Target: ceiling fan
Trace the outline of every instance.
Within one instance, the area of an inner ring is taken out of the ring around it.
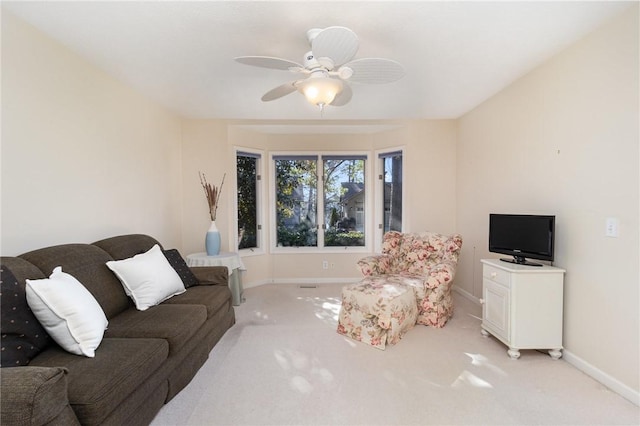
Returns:
[[[300,78],[280,85],[264,94],[261,99],[266,102],[278,99],[297,90],[304,95],[309,102],[323,109],[326,105],[343,106],[351,100],[353,93],[349,83],[380,84],[390,83],[403,77],[405,73],[403,66],[396,61],[380,58],[371,58],[353,59],[358,51],[359,43],[356,34],[347,27],[333,26],[323,29],[312,29],[307,32],[307,38],[312,49],[304,55],[303,65],[284,59],[265,56],[243,56],[234,58],[237,62],[248,65],[280,70],[287,70],[294,73],[301,74]]]

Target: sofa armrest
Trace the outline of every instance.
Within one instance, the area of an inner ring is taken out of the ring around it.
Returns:
[[[456,268],[456,263],[449,261],[443,261],[436,264],[431,267],[425,282],[426,287],[432,289],[444,285],[451,286],[453,280],[455,276]]]
[[[228,270],[226,266],[205,266],[201,267],[192,267],[190,268],[198,280],[200,285],[221,285],[228,286],[229,277]]]
[[[381,275],[391,273],[391,256],[384,254],[380,255],[369,256],[361,259],[357,262],[358,267],[360,271],[364,276],[377,275]]]
[[[59,367],[35,367],[25,366],[4,368],[0,369],[0,391],[2,395],[2,404],[0,414],[0,423],[15,425],[54,425],[59,424],[80,425],[69,404],[67,389],[67,369]]]

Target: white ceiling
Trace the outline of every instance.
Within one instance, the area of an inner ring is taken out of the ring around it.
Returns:
[[[110,74],[181,115],[192,118],[250,119],[261,120],[317,120],[321,113],[296,92],[272,102],[261,102],[260,97],[271,88],[296,78],[289,72],[252,67],[236,63],[232,58],[244,55],[276,56],[300,63],[309,46],[306,36],[307,29],[338,25],[349,27],[359,36],[360,48],[355,58],[378,57],[393,59],[403,64],[407,72],[400,81],[384,85],[352,85],[354,94],[351,102],[344,107],[326,107],[322,120],[457,118],[632,4],[628,2],[598,1],[542,2],[350,1],[290,1],[115,2],[111,1],[69,2],[2,2],[2,7],[32,24]]]

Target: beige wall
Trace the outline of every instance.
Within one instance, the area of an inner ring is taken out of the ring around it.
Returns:
[[[405,152],[406,230],[429,230],[444,232],[455,232],[455,183],[456,123],[452,120],[426,120],[395,123],[396,129],[364,134],[299,134],[269,133],[251,127],[255,122],[227,122],[212,120],[184,120],[183,125],[184,212],[183,229],[183,244],[186,253],[204,251],[204,236],[209,222],[205,200],[197,178],[197,170],[203,170],[216,183],[226,171],[227,177],[221,198],[227,208],[219,210],[216,223],[223,233],[222,249],[227,251],[233,242],[233,203],[236,192],[234,173],[235,164],[234,147],[265,150],[264,164],[267,168],[263,174],[267,191],[270,197],[269,153],[279,151],[352,151],[365,150],[370,152],[387,147],[404,146]],[[368,253],[274,254],[269,252],[269,215],[266,209],[263,224],[266,252],[242,258],[248,270],[243,274],[246,287],[267,282],[286,282],[292,280],[319,281],[337,281],[343,279],[355,279],[360,275],[355,266],[356,261]],[[424,175],[426,170],[439,180],[430,182]],[[334,267],[323,271],[322,260],[327,260]],[[353,122],[351,126],[369,126],[373,123]],[[300,123],[278,123],[279,126],[296,126]]]
[[[235,172],[235,165],[232,161],[231,147],[227,144],[227,125],[225,121],[211,120],[183,120],[182,144],[183,194],[182,204],[183,208],[182,235],[182,245],[186,254],[205,251],[205,236],[211,222],[208,206],[203,189],[200,182],[199,172],[203,172],[206,176],[208,182],[219,187],[224,176],[225,182],[222,187],[221,199],[216,218],[216,225],[221,232],[221,236],[227,234],[229,213],[229,200],[233,191],[232,177]],[[229,251],[228,239],[223,237],[220,250]]]
[[[408,231],[419,232],[424,230],[450,234],[456,232],[456,200],[454,195],[456,190],[457,124],[456,120],[424,120],[411,122],[406,138],[408,142],[404,160],[407,190],[405,196],[407,213]]]
[[[602,374],[632,390],[637,398],[639,373],[639,183],[638,6],[571,47],[464,116],[459,121],[457,176],[457,228],[466,237],[457,282],[461,288],[479,298],[482,291],[480,258],[500,256],[487,252],[488,216],[490,212],[556,214],[556,264],[567,270],[565,281],[564,346],[576,363],[584,362],[598,374]],[[619,218],[619,238],[605,237],[605,221],[607,217]]]
[[[88,242],[118,234],[138,232],[154,235],[166,246],[177,246],[180,242],[181,123],[178,117],[159,107],[7,12],[2,11],[2,220],[1,247],[3,255],[14,255],[49,245],[72,242]]]

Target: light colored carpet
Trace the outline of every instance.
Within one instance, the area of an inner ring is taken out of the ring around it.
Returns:
[[[483,338],[480,333],[480,308],[462,297],[455,297],[455,316],[442,330],[418,325],[397,344],[382,351],[349,339],[336,333],[341,284],[321,284],[312,289],[287,284],[262,286],[245,290],[246,302],[236,308],[237,323],[214,348],[207,362],[188,386],[160,411],[152,425],[445,425],[453,424],[512,425],[538,424],[545,425],[636,425],[640,423],[640,409],[562,360],[554,361],[545,353],[523,350],[520,360],[511,360],[506,353],[506,347],[493,338]]]

